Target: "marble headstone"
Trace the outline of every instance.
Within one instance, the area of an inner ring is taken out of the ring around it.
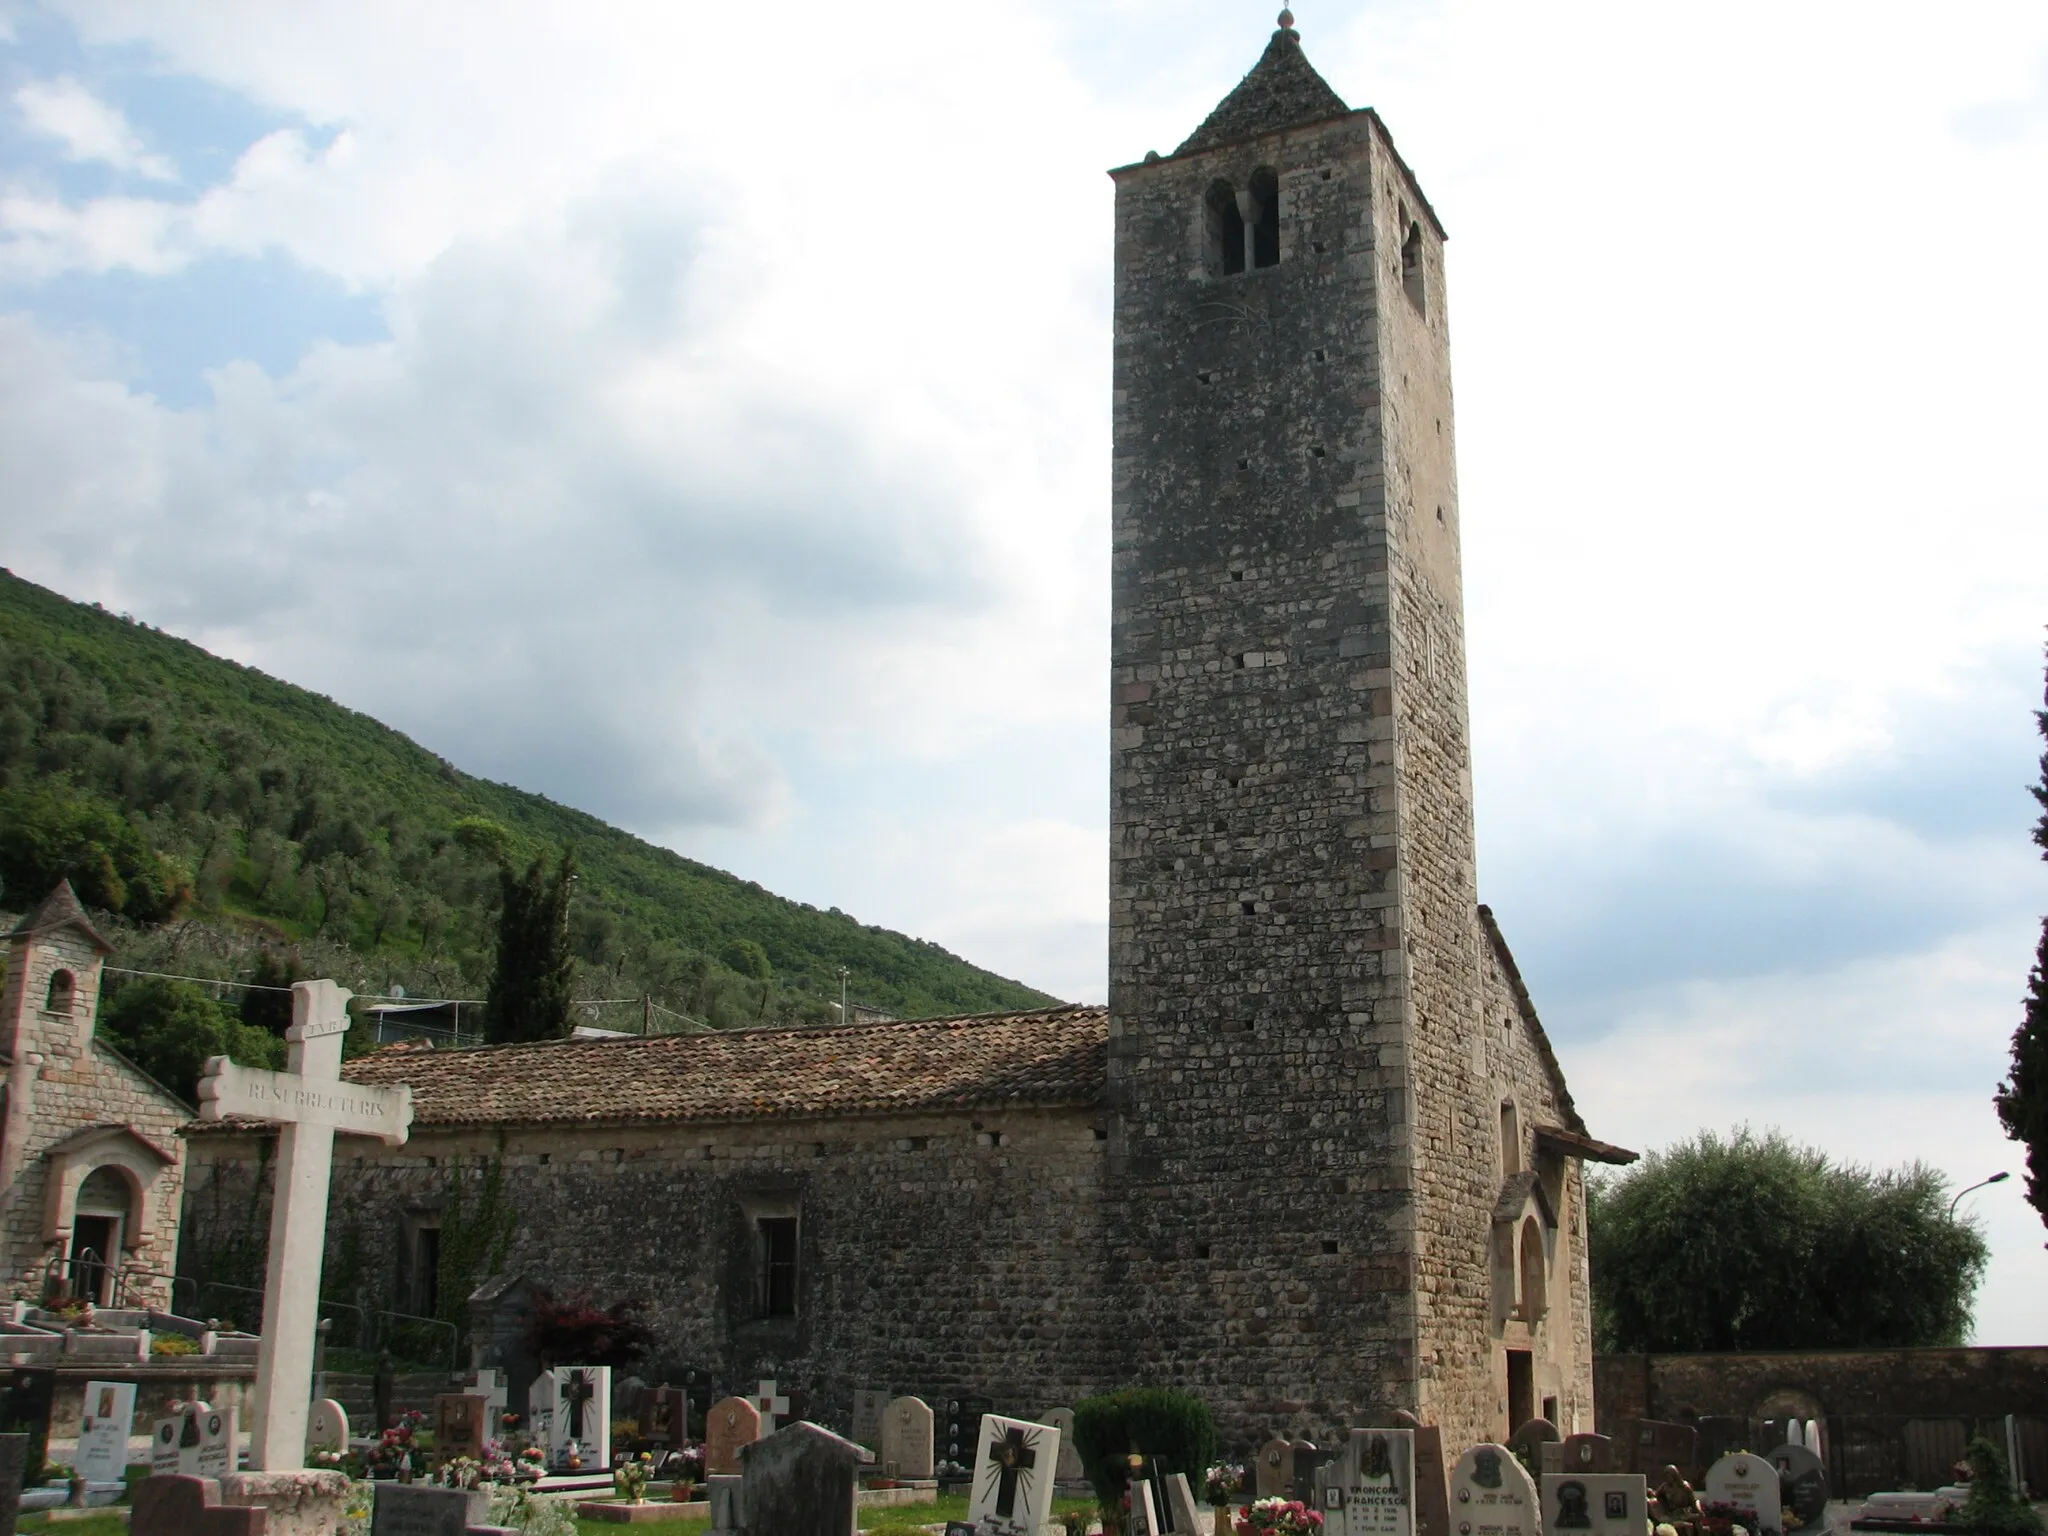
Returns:
[[[761,1420],[759,1412],[750,1399],[729,1397],[713,1404],[707,1412],[705,1440],[706,1450],[705,1471],[708,1478],[714,1475],[736,1475],[741,1471],[740,1449],[761,1439]]]
[[[853,1397],[851,1437],[856,1443],[875,1451],[879,1457],[884,1417],[890,1399],[886,1389],[874,1388],[856,1388]]]
[[[1041,1528],[1050,1520],[1060,1435],[1055,1427],[989,1414],[982,1415],[970,1493],[969,1519],[984,1536],[1040,1536]]]
[[[1610,1437],[1591,1433],[1579,1433],[1567,1437],[1562,1441],[1561,1471],[1570,1474],[1608,1473],[1619,1470],[1613,1441]]]
[[[1450,1526],[1453,1536],[1541,1536],[1542,1522],[1538,1490],[1532,1478],[1512,1452],[1501,1445],[1483,1444],[1467,1450],[1453,1469],[1450,1482]]]
[[[418,1484],[404,1485],[393,1482],[376,1483],[370,1536],[466,1536],[472,1504],[468,1493],[462,1490]]]
[[[481,1460],[484,1442],[488,1437],[488,1400],[479,1394],[438,1394],[434,1401],[435,1460],[440,1464],[459,1456]]]
[[[1166,1516],[1160,1505],[1154,1485],[1150,1480],[1136,1479],[1128,1484],[1127,1490],[1130,1508],[1130,1524],[1131,1536],[1167,1536]]]
[[[347,1451],[349,1444],[349,1424],[347,1414],[340,1402],[331,1398],[315,1400],[309,1411],[306,1444],[309,1458],[317,1451]]]
[[[197,1414],[196,1420],[199,1437],[197,1456],[198,1476],[216,1480],[237,1469],[238,1435],[237,1409],[207,1409]]]
[[[1041,1413],[1040,1421],[1060,1430],[1060,1451],[1055,1473],[1056,1481],[1063,1483],[1080,1483],[1086,1481],[1086,1474],[1077,1445],[1073,1437],[1074,1414],[1072,1408],[1056,1407]]]
[[[747,1531],[787,1536],[853,1536],[857,1528],[857,1469],[862,1460],[862,1447],[815,1424],[798,1420],[742,1450],[742,1500]]]
[[[582,1470],[601,1470],[610,1467],[610,1432],[611,1368],[601,1366],[561,1366],[544,1371],[535,1383],[534,1392],[542,1397],[547,1415],[547,1449],[550,1468],[561,1469],[579,1462]]]
[[[1646,1419],[1628,1419],[1620,1422],[1613,1437],[1618,1470],[1635,1472],[1654,1478],[1668,1465],[1675,1466],[1690,1479],[1699,1477],[1698,1432],[1692,1425]]]
[[[1507,1444],[1534,1477],[1544,1471],[1542,1447],[1547,1444],[1557,1444],[1561,1437],[1556,1426],[1545,1418],[1536,1418],[1526,1422],[1511,1433]]]
[[[709,1508],[710,1527],[709,1536],[741,1536],[744,1528],[743,1478],[740,1474],[707,1474],[705,1495]]]
[[[1542,1484],[1545,1530],[1553,1536],[1558,1533],[1585,1532],[1592,1536],[1642,1536],[1647,1529],[1647,1481],[1639,1474],[1564,1472],[1543,1475]]]
[[[1166,1475],[1156,1485],[1163,1491],[1172,1529],[1178,1536],[1199,1536],[1201,1529],[1195,1497],[1185,1474],[1175,1472]]]
[[[1324,1536],[1415,1536],[1415,1465],[1412,1429],[1366,1428],[1353,1430],[1342,1451],[1315,1471],[1314,1505],[1325,1516]]]
[[[1831,1491],[1827,1470],[1820,1457],[1809,1447],[1787,1443],[1768,1457],[1778,1476],[1781,1507],[1792,1509],[1796,1523],[1787,1526],[1788,1531],[1812,1531],[1824,1529],[1827,1523],[1827,1506]]]
[[[878,1452],[884,1475],[894,1478],[908,1480],[927,1480],[934,1477],[934,1417],[931,1407],[915,1396],[902,1396],[891,1401],[884,1410]]]
[[[1256,1498],[1294,1497],[1295,1467],[1295,1442],[1277,1437],[1269,1440],[1259,1447],[1254,1457],[1254,1487]]]
[[[802,1416],[800,1412],[793,1415],[791,1397],[780,1390],[778,1382],[772,1379],[764,1379],[759,1382],[753,1403],[760,1416],[760,1428],[763,1437],[773,1436],[786,1418]]]
[[[1699,1492],[1703,1503],[1728,1505],[1744,1513],[1743,1525],[1755,1536],[1782,1536],[1781,1498],[1776,1469],[1767,1459],[1743,1451],[1719,1457],[1707,1471],[1704,1488]]]
[[[90,1481],[119,1481],[125,1476],[129,1435],[133,1425],[136,1384],[88,1380],[85,1386],[75,1471]]]

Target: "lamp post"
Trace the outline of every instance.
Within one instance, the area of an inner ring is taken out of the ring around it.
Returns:
[[[2009,1172],[2001,1170],[1986,1178],[1961,1190],[1952,1198],[1947,1212],[1948,1218],[1952,1220],[1957,1205],[1964,1196],[1978,1189],[2004,1181],[2010,1177]]]

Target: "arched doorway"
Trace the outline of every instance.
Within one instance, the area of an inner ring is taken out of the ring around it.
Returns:
[[[72,1227],[69,1273],[71,1296],[102,1306],[110,1304],[112,1287],[131,1220],[129,1183],[120,1170],[108,1164],[94,1169],[79,1186]]]

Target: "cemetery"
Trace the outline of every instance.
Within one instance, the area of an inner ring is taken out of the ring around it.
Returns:
[[[2048,1491],[2048,1360],[1965,1361],[1896,1376],[1872,1407],[1821,1364],[1792,1384],[1792,1364],[1594,1363],[1586,1167],[1635,1159],[1588,1128],[1474,869],[1440,224],[1377,114],[1347,107],[1308,63],[1287,12],[1257,66],[1183,145],[1118,170],[1111,1004],[1012,1013],[443,1049],[409,1040],[343,1062],[351,995],[332,980],[295,982],[284,1070],[207,1060],[194,1115],[92,1040],[104,945],[66,885],[9,937],[6,1261],[15,1278],[0,1391],[0,1536],[53,1514],[142,1536],[547,1536],[646,1525],[680,1536],[1083,1536],[1750,1536],[2039,1531],[2026,1494]],[[425,1323],[440,1357],[330,1373],[323,1331],[349,1310]],[[179,1312],[179,1283],[243,1289],[246,1328]],[[1217,610],[1256,589],[1264,614],[1315,614],[1291,640]],[[221,1253],[261,1254],[260,1285],[195,1272]],[[1894,1419],[1904,1460],[1872,1453]]]

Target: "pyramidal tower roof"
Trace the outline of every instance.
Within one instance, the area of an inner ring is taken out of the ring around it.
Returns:
[[[67,926],[81,930],[102,953],[112,953],[112,947],[91,925],[69,881],[65,878],[32,913],[24,917],[7,936],[12,939]]]
[[[1346,114],[1349,108],[1307,61],[1290,11],[1283,10],[1268,46],[1256,65],[1175,151],[1176,155],[1191,153],[1286,128],[1322,121]]]

